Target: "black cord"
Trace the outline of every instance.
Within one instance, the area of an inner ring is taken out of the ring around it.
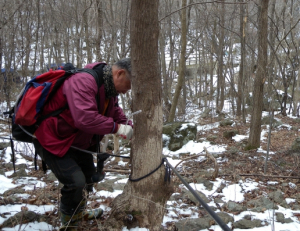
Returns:
[[[133,182],[136,182],[141,180],[151,175],[155,172],[164,164],[165,160],[165,158],[162,158],[162,160],[159,166],[155,169],[149,173],[142,177],[136,179],[132,179],[131,177],[131,173],[129,176],[129,180]]]
[[[201,197],[200,197],[198,193],[195,192],[195,191],[183,178],[175,169],[168,161],[166,158],[166,163],[173,171],[181,181],[188,189],[200,203],[204,208],[210,215],[219,225],[224,231],[231,231],[231,230],[223,220],[208,206],[206,202],[205,203]]]

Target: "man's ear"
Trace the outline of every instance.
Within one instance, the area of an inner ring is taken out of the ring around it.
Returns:
[[[124,69],[120,69],[119,71],[118,69],[118,76],[122,76],[123,74],[126,75],[126,73]]]

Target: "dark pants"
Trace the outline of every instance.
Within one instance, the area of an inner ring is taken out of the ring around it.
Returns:
[[[84,188],[88,191],[92,191],[92,182],[91,177],[96,173],[92,155],[87,153],[82,152],[78,150],[70,149],[63,157],[59,157],[49,152],[41,146],[41,144],[35,139],[34,144],[35,148],[38,154],[47,165],[52,171],[60,182],[64,185],[61,190],[61,210],[66,214],[73,214],[83,198]]]

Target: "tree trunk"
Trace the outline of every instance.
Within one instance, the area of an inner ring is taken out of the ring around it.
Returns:
[[[266,77],[267,77],[267,46],[268,24],[268,6],[269,0],[260,0],[259,8],[258,27],[258,48],[257,73],[255,77],[254,83],[253,96],[253,108],[251,116],[250,131],[248,147],[252,149],[252,148],[256,148],[260,147],[261,122],[263,105],[263,89]]]
[[[132,65],[132,83],[133,105],[133,111],[142,110],[142,113],[138,114],[134,117],[134,135],[132,140],[131,155],[131,179],[136,179],[146,175],[158,167],[162,160],[162,141],[161,143],[163,119],[162,121],[161,84],[161,80],[159,72],[158,57],[158,36],[159,32],[158,23],[158,0],[146,1],[132,0],[131,7],[131,32],[130,30]],[[156,172],[145,178],[139,181],[133,182],[129,180],[124,189],[123,193],[116,198],[112,203],[111,215],[103,226],[103,230],[120,230],[124,225],[128,228],[139,227],[144,227],[153,231],[160,230],[164,214],[165,205],[173,190],[172,186],[164,181],[165,170],[162,166]]]
[[[187,36],[187,32],[186,13],[186,5],[187,1],[183,0],[182,2],[182,6],[181,25],[181,50],[180,57],[179,72],[178,81],[176,87],[176,88],[172,102],[172,104],[168,120],[168,122],[173,122],[175,117],[176,108],[178,103],[178,101],[184,82],[185,76],[184,78],[185,66],[185,56],[186,52]]]

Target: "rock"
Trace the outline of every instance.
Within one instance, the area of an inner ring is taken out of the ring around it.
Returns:
[[[0,150],[4,150],[6,148],[10,146],[10,142],[0,142]]]
[[[262,197],[261,198],[253,200],[250,200],[247,204],[249,210],[256,212],[263,212],[268,209],[278,209],[278,206],[272,201],[268,198]]]
[[[215,142],[215,140],[219,137],[215,135],[211,135],[211,134],[207,136],[206,139],[211,142]]]
[[[197,183],[201,183],[205,186],[207,190],[211,191],[213,187],[213,183],[208,180],[201,177],[197,177],[199,178],[196,178]]]
[[[21,194],[25,193],[25,189],[20,187],[21,188],[13,188],[8,190],[3,193],[3,196],[7,197],[14,194]]]
[[[277,120],[273,118],[272,121],[272,127],[275,128],[283,124],[282,123],[282,122]],[[262,120],[262,125],[269,125],[270,123],[270,116],[265,116],[267,117],[263,117]]]
[[[5,163],[5,168],[9,169],[13,169],[13,164],[11,163]]]
[[[233,227],[237,229],[252,229],[256,227],[262,227],[263,225],[262,226],[262,221],[257,219],[251,220],[246,219],[242,219],[233,223]]]
[[[290,218],[285,218],[283,213],[279,212],[277,212],[275,213],[276,219],[276,221],[283,223],[290,223],[294,221]]]
[[[201,118],[205,119],[211,117],[211,113],[212,109],[211,108],[207,108],[202,112],[201,117]]]
[[[186,219],[178,221],[175,225],[178,231],[194,231],[198,230],[207,229],[216,223],[213,218],[210,217],[210,216],[206,216],[202,218],[188,219]],[[234,218],[231,216],[225,213],[220,212],[216,214],[223,220],[224,223],[234,222]]]
[[[17,197],[13,195],[11,195],[7,197],[0,198],[0,205],[5,205],[9,204],[13,205],[17,203],[21,203],[22,202],[21,198]]]
[[[197,205],[200,204],[200,203],[189,190],[183,189],[182,192],[182,199],[185,200],[191,201],[195,204]],[[195,190],[196,192],[204,202],[209,203],[210,201],[203,193],[196,190]]]
[[[277,190],[277,191],[269,193],[268,196],[268,197],[276,203],[281,205],[282,207],[287,208],[289,207],[287,203],[284,198],[283,193],[281,191]]]
[[[46,178],[45,176],[46,181],[50,182],[57,181],[57,179],[53,172],[51,171],[50,173],[46,175]]]
[[[221,127],[227,126],[231,126],[234,122],[233,121],[229,119],[224,119],[226,120],[223,120],[219,122]]]
[[[118,184],[113,184],[112,186],[114,190],[122,190],[122,192],[126,184],[124,183],[116,183]]]
[[[214,198],[214,202],[218,204],[223,203],[221,204],[225,203],[221,198]]]
[[[179,222],[175,223],[175,225],[178,231],[187,231],[207,229],[211,226],[214,221],[212,218],[208,217],[204,218],[188,219],[186,219],[180,220]]]
[[[5,172],[3,168],[1,168],[0,171],[0,175],[4,175],[5,177]]]
[[[23,168],[20,169],[12,174],[11,177],[16,178],[27,177],[28,175],[25,169]]]
[[[228,131],[224,131],[223,133],[223,137],[227,139],[233,139],[231,138],[239,133],[238,130],[230,130]]]
[[[4,227],[13,227],[19,224],[20,224],[21,221],[23,225],[24,224],[31,222],[38,221],[40,217],[40,215],[32,211],[23,211],[19,212],[2,223],[1,228]]]
[[[226,213],[222,212],[217,212],[219,213],[215,213],[222,219],[222,221],[227,224],[230,222],[234,222],[234,218],[230,215]]]
[[[227,185],[222,182],[219,186],[216,191],[218,193],[222,193],[224,188],[227,187],[225,186]]]
[[[96,190],[98,191],[102,190],[112,192],[114,191],[113,186],[113,185],[115,181],[116,180],[109,180],[102,182],[98,183],[95,187]]]
[[[224,205],[221,207],[226,209],[230,212],[236,213],[240,213],[247,210],[247,208],[246,207],[239,204],[235,202],[231,201],[228,201],[230,202],[224,204]]]
[[[197,132],[197,128],[195,124],[193,123],[187,123],[175,122],[173,123],[169,123],[163,126],[163,135],[164,133],[163,140],[163,144],[168,147],[171,151],[176,151],[180,149],[180,148],[191,140],[195,140]]]

